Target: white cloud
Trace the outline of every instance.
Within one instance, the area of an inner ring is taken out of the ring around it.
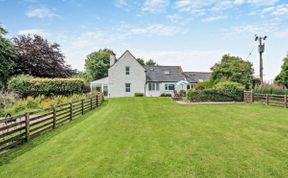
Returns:
[[[165,10],[165,9],[169,4],[168,0],[145,0],[142,10],[144,12],[148,12],[152,13]]]
[[[278,16],[279,16],[283,15],[288,14],[288,4],[284,5],[278,5],[274,10],[272,13],[273,15]]]
[[[237,34],[259,34],[259,33],[263,34],[274,33],[277,29],[279,25],[278,23],[266,23],[262,24],[258,24],[242,25],[233,27],[228,30],[227,31],[228,34],[236,35]]]
[[[205,22],[210,22],[219,20],[227,18],[223,16],[211,16],[209,17],[208,17],[202,20]]]
[[[50,35],[52,40],[56,41],[61,45],[61,49],[63,49],[63,52],[67,58],[68,63],[76,67],[81,70],[83,69],[85,56],[90,53],[101,48],[111,48],[112,45],[114,50],[116,45],[122,46],[129,42],[130,39],[145,36],[171,36],[181,32],[182,29],[178,27],[161,24],[152,24],[144,27],[134,26],[127,24],[123,24],[118,27],[113,29],[108,30],[106,29],[102,29],[94,31],[87,31],[81,34],[75,33],[77,34],[64,34]],[[132,47],[127,47],[128,50]]]
[[[132,28],[129,33],[132,35],[140,35],[138,34],[147,35],[151,35],[168,36],[172,36],[180,32],[182,28],[174,26],[169,26],[161,24],[153,24],[155,25],[150,25],[144,28]]]
[[[234,3],[234,4],[238,5],[247,4],[251,4],[266,5],[272,5],[277,3],[279,1],[277,0],[235,0]]]
[[[172,22],[178,22],[178,21],[183,19],[184,18],[180,15],[178,14],[174,14],[172,15],[168,15],[167,18]]]
[[[114,2],[115,6],[121,8],[127,6],[128,6],[128,4],[127,0],[115,0]]]
[[[49,17],[54,17],[59,16],[53,12],[53,10],[46,8],[37,8],[32,10],[31,10],[26,13],[26,16],[31,17],[41,18],[41,19]]]
[[[194,13],[196,14],[203,15],[205,10],[205,7],[209,6],[216,2],[216,0],[209,0],[205,1],[199,0],[180,0],[176,2],[176,8],[180,9],[181,11]]]
[[[42,29],[25,29],[18,31],[18,35],[29,35],[29,34],[31,35],[36,34],[44,37],[48,37],[49,35],[49,33]]]

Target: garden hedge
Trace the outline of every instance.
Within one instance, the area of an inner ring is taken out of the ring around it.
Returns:
[[[238,89],[232,90],[228,90],[212,89],[208,89],[206,90],[189,90],[187,95],[188,99],[192,102],[204,102],[213,101],[218,102],[235,101],[243,101],[243,94],[244,96],[243,90]]]
[[[84,81],[80,79],[71,78],[65,79],[67,78],[33,78],[29,76],[25,76],[21,75],[22,76],[16,76],[9,80],[8,85],[8,89],[14,91],[15,91],[20,94],[24,97],[31,96],[46,95],[44,96],[64,95],[68,95],[76,93],[82,93],[84,88]]]

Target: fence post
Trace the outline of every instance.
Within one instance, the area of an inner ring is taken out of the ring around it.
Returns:
[[[288,105],[287,100],[287,95],[284,95],[284,108],[287,108],[287,103]]]
[[[254,101],[254,94],[252,89],[251,91],[251,103],[255,102]]]
[[[266,105],[269,105],[269,94],[266,94]]]
[[[73,111],[72,108],[73,110],[72,103],[72,102],[69,103],[70,109],[70,121],[72,121],[72,115],[73,117],[72,113],[73,115]]]
[[[82,99],[81,102],[81,112],[83,116],[84,113],[84,99]]]
[[[53,111],[53,129],[57,128],[56,127],[56,109],[54,105],[52,109]]]
[[[26,137],[26,141],[29,142],[30,140],[30,118],[29,113],[26,113],[25,116],[25,127]]]
[[[99,98],[97,93],[96,98],[96,107],[100,106],[99,105]]]
[[[90,98],[90,110],[92,110],[92,98]]]

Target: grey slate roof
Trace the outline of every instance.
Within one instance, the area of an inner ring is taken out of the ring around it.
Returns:
[[[211,72],[184,72],[184,74],[188,82],[193,83],[205,81],[209,80],[211,76]]]
[[[146,70],[146,77],[147,81],[162,82],[177,82],[185,79],[181,66],[144,66]]]

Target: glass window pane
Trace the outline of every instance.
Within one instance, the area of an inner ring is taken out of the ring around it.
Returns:
[[[125,67],[126,75],[130,75],[130,67],[127,66]]]
[[[130,83],[126,83],[125,86],[125,90],[126,92],[130,92],[131,88],[131,84]]]

